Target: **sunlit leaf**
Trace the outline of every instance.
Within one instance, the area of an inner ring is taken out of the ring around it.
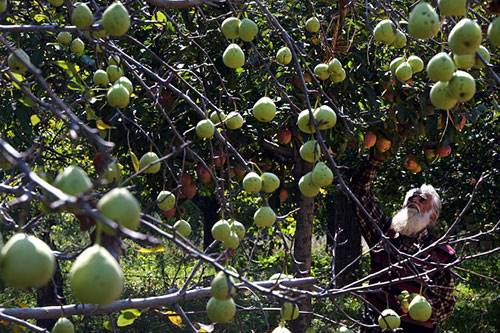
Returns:
[[[161,313],[165,314],[167,316],[171,323],[178,327],[181,327],[183,322],[181,316],[176,313],[176,312],[168,310],[169,311],[162,311]]]
[[[152,253],[161,253],[166,251],[166,249],[165,247],[161,245],[157,245],[157,246],[150,248],[142,248],[142,247],[137,250],[140,253],[145,253],[143,254]]]
[[[31,115],[30,119],[31,123],[31,124],[34,128],[38,123],[40,123],[41,120],[40,119],[37,115]]]
[[[103,121],[100,118],[98,121],[97,119],[96,125],[99,130],[105,130],[114,128],[116,127],[107,124]]]
[[[141,313],[139,310],[135,309],[125,309],[127,310],[122,310],[117,320],[117,326],[119,327],[123,327],[128,326],[134,323],[135,320],[140,317]]]

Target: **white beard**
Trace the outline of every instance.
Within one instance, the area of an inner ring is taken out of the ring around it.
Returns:
[[[396,232],[402,235],[410,237],[414,237],[417,235],[430,224],[430,219],[432,214],[432,210],[422,214],[415,208],[410,208],[406,207],[399,210],[396,214],[392,219],[391,228]]]

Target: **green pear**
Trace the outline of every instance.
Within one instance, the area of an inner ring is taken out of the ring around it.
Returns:
[[[123,4],[119,1],[114,1],[111,5],[107,7],[102,16],[102,24],[106,33],[112,36],[121,36],[127,33],[130,26],[130,16],[127,10]]]
[[[407,38],[405,34],[402,31],[398,30],[397,29],[395,39],[392,43],[391,45],[397,48],[402,48],[406,46],[407,42]]]
[[[188,237],[191,234],[192,230],[191,225],[186,221],[182,219],[181,219],[177,221],[176,221],[173,227],[177,233],[184,237]]]
[[[219,300],[226,300],[230,298],[236,293],[236,289],[234,286],[234,279],[230,276],[226,275],[223,271],[219,271],[215,276],[211,283],[210,292],[211,292],[211,296]]]
[[[57,320],[51,331],[51,333],[73,333],[75,332],[73,323],[68,319],[64,317],[62,317]]]
[[[320,187],[315,184],[312,179],[312,172],[309,172],[300,178],[299,183],[299,188],[302,194],[303,195],[307,197],[313,197],[317,195],[319,193]]]
[[[320,80],[327,80],[330,76],[328,64],[327,64],[322,63],[315,66],[314,71],[315,75],[317,75]]]
[[[273,100],[268,97],[262,97],[255,103],[252,109],[253,114],[256,119],[261,122],[269,122],[273,120],[276,114],[276,107],[273,101]]]
[[[267,206],[263,206],[258,209],[254,214],[254,222],[256,226],[260,228],[269,227],[273,225],[276,219],[276,216],[274,212],[271,207]]]
[[[31,64],[31,61],[29,55],[23,50],[18,48],[14,52],[9,54],[7,61],[9,66],[9,69],[13,72],[21,74],[25,74],[27,70],[27,68],[22,61],[27,62],[25,63]]]
[[[107,218],[112,220],[122,226],[135,231],[139,227],[141,210],[140,205],[136,198],[125,188],[115,188],[103,196],[98,202],[97,207],[102,214]]]
[[[439,0],[438,2],[438,6],[441,16],[465,16],[467,11],[466,4],[466,0]]]
[[[399,66],[400,65],[406,60],[405,57],[398,57],[394,59],[391,62],[389,67],[392,74],[393,75],[395,76],[396,74],[396,70]]]
[[[213,297],[211,297],[208,302],[206,308],[208,317],[212,322],[221,324],[230,322],[234,318],[236,311],[236,306],[232,298],[225,300],[219,300]]]
[[[430,319],[432,314],[432,307],[428,301],[423,296],[417,295],[413,299],[410,303],[409,308],[409,315],[413,320],[422,321],[426,321]]]
[[[293,55],[292,54],[291,50],[287,47],[283,47],[279,49],[276,55],[276,61],[282,65],[288,65],[292,60]]]
[[[489,64],[491,60],[491,56],[489,50],[485,47],[481,45],[477,51],[477,52],[487,64]],[[476,56],[475,61],[473,68],[484,68],[485,66],[483,62],[478,56]]]
[[[77,166],[72,165],[64,169],[63,172],[59,173],[54,182],[54,186],[58,188],[62,191],[70,195],[76,196],[87,192],[92,189],[93,185],[86,172],[81,168]]]
[[[106,72],[108,76],[109,81],[113,83],[121,77],[123,76],[123,72],[122,68],[117,65],[108,65]]]
[[[340,72],[343,68],[342,64],[337,58],[333,58],[328,64],[328,71],[330,74]]]
[[[62,31],[60,32],[59,32],[56,38],[56,40],[59,44],[66,45],[70,45],[72,41],[72,35],[70,32],[66,31]]]
[[[237,112],[233,111],[234,112],[230,112],[224,120],[224,123],[228,129],[234,130],[238,129],[242,127],[244,123],[244,120],[241,114]]]
[[[77,55],[82,55],[84,52],[85,48],[85,44],[80,38],[76,38],[71,42],[70,47],[71,52]]]
[[[396,38],[396,33],[397,29],[392,21],[388,19],[384,19],[377,24],[374,29],[374,37],[375,41],[384,43],[389,44],[393,43]]]
[[[210,120],[215,124],[223,122],[226,117],[226,115],[224,112],[220,111],[213,111],[210,115]]]
[[[318,124],[318,128],[321,130],[325,130],[333,128],[336,125],[337,119],[336,113],[330,107],[326,105],[323,105],[318,108],[314,110],[313,115],[316,120]]]
[[[426,40],[432,38],[437,34],[440,29],[440,21],[439,16],[434,9],[429,3],[425,2],[420,2],[414,7],[410,13],[408,23],[408,32],[413,38]]]
[[[250,172],[244,177],[243,182],[243,188],[246,192],[251,193],[255,193],[259,192],[262,188],[262,180],[260,176],[256,173],[254,172]]]
[[[291,321],[289,320],[294,320],[298,318],[300,314],[300,311],[298,305],[294,303],[288,302],[284,302],[280,310],[280,315],[282,320]]]
[[[128,77],[122,76],[115,81],[114,85],[122,85],[126,88],[130,95],[131,94],[133,93],[133,86],[132,82],[127,78]]]
[[[467,70],[473,67],[475,63],[475,54],[466,54],[458,55],[456,54],[452,56],[455,64],[458,69],[463,69]]]
[[[334,333],[355,333],[352,330],[345,326],[340,326],[340,327],[336,329]]]
[[[346,73],[344,69],[342,67],[339,71],[332,73],[331,73],[329,77],[332,82],[337,83],[342,82],[344,81],[346,77]]]
[[[103,69],[99,69],[93,73],[93,81],[95,85],[107,86],[109,83],[108,75],[107,75],[106,71],[102,70]]]
[[[4,13],[7,9],[7,0],[0,0],[0,13]]]
[[[497,47],[500,46],[500,16],[497,16],[490,24],[488,28],[487,35],[490,41],[493,45]]]
[[[156,201],[158,207],[163,211],[168,211],[174,208],[176,203],[176,198],[175,196],[172,192],[164,190],[158,194]]]
[[[253,21],[247,18],[243,18],[240,22],[239,25],[239,36],[243,41],[250,42],[257,36],[258,32],[258,28],[257,24]]]
[[[75,7],[73,10],[71,17],[71,21],[73,25],[80,29],[85,29],[90,27],[94,22],[94,17],[92,12],[88,6],[84,3],[75,3]]]
[[[435,107],[439,109],[448,110],[454,107],[457,103],[457,99],[453,97],[449,88],[448,82],[438,81],[440,82],[435,83],[431,89],[430,94],[430,98],[431,102]]]
[[[333,181],[333,173],[329,167],[324,163],[322,162],[318,162],[313,169],[311,176],[312,178],[312,182],[319,187],[327,186],[331,184]]]
[[[107,63],[109,67],[111,65],[120,66],[121,62],[121,60],[119,56],[115,54],[116,55],[110,55],[107,59]]]
[[[198,137],[202,139],[212,139],[215,133],[215,127],[213,123],[208,119],[203,119],[197,123],[196,128],[195,130]]]
[[[130,97],[129,92],[125,86],[121,85],[113,85],[112,87],[108,89],[107,96],[107,100],[108,104],[112,107],[120,108],[124,108],[128,106],[130,99]]]
[[[243,239],[245,236],[245,232],[246,234],[245,226],[240,222],[235,220],[234,219],[230,225],[231,227],[231,231],[235,232],[239,239]]]
[[[293,333],[290,330],[285,327],[280,324],[281,325],[273,329],[274,330],[270,333]]]
[[[409,80],[412,76],[412,67],[407,62],[403,62],[402,64],[398,66],[395,72],[396,76],[396,78],[400,81],[404,82]]]
[[[409,57],[407,61],[410,65],[412,69],[413,74],[419,73],[419,72],[423,71],[424,67],[424,63],[422,59],[420,57],[413,55]]]
[[[309,122],[310,118],[309,110],[305,110],[301,111],[298,116],[297,125],[302,132],[307,134],[311,134],[315,132],[315,129],[313,125],[310,121]]]
[[[243,66],[245,62],[245,55],[242,50],[238,45],[233,43],[229,45],[226,49],[223,54],[223,62],[227,67],[235,69]]]
[[[388,329],[393,330],[400,327],[401,320],[400,317],[394,310],[390,309],[386,309],[381,312],[381,314],[378,318],[378,322],[379,326],[383,329]]]
[[[159,160],[159,158],[157,154],[153,152],[146,152],[141,158],[139,162],[139,169],[143,169],[144,168],[151,163],[153,163]],[[144,173],[153,174],[159,172],[161,167],[161,163],[155,163],[147,168],[144,172]]]
[[[459,101],[465,102],[471,99],[474,95],[476,91],[476,86],[474,78],[468,73],[460,70],[455,72],[452,78],[449,82],[449,90],[452,96]]]
[[[305,26],[306,30],[311,33],[315,33],[319,31],[320,29],[320,22],[317,17],[311,17],[306,21]]]
[[[302,159],[308,162],[313,163],[314,163],[319,160],[319,159],[321,155],[321,150],[319,145],[316,140],[313,139],[306,142],[300,147],[299,152],[300,155]]]
[[[228,39],[235,39],[239,37],[239,29],[240,21],[238,18],[234,17],[230,17],[226,19],[225,19],[222,24],[221,26],[221,30],[224,36]]]
[[[261,174],[262,186],[261,191],[265,193],[271,193],[278,189],[280,184],[280,180],[279,179],[275,174],[269,172],[265,172]]]
[[[231,231],[231,227],[229,223],[225,220],[220,220],[214,224],[211,230],[212,237],[216,240],[219,241],[223,242],[227,239],[229,238]]]
[[[479,25],[474,21],[468,18],[464,18],[455,25],[451,31],[448,37],[448,44],[453,53],[458,55],[467,54],[474,54],[480,46],[482,39],[481,29]]]
[[[452,77],[456,69],[454,62],[448,54],[444,52],[440,52],[433,57],[428,63],[426,69],[429,79],[433,81],[449,81]]]

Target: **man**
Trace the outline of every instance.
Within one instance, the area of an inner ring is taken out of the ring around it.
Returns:
[[[392,217],[386,216],[380,208],[371,191],[372,184],[376,177],[378,167],[383,163],[371,155],[361,166],[358,174],[353,178],[352,191],[374,220],[376,225],[366,216],[360,208],[356,207],[357,214],[362,233],[370,249],[371,261],[371,274],[386,269],[383,273],[370,278],[370,285],[375,285],[366,295],[367,302],[363,316],[364,322],[372,327],[362,327],[361,332],[382,332],[379,327],[372,326],[377,325],[380,312],[387,308],[395,310],[401,317],[401,327],[404,332],[437,332],[437,324],[445,319],[451,314],[455,301],[453,294],[454,282],[450,270],[442,266],[455,260],[455,252],[448,244],[440,244],[418,255],[418,259],[408,257],[427,247],[435,241],[428,229],[437,223],[441,207],[440,197],[431,185],[423,185],[419,188],[408,191],[401,210]],[[411,293],[422,294],[432,306],[432,318],[426,322],[414,321],[404,312],[398,297],[404,289]],[[379,286],[375,284],[393,280],[389,285]],[[389,240],[382,240],[381,231]]]

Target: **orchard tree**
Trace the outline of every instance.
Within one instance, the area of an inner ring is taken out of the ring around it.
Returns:
[[[451,241],[460,252],[449,266],[460,269],[464,262],[497,253],[499,246],[473,247],[472,243],[490,241],[498,231],[498,212],[494,207],[496,174],[494,143],[499,78],[493,65],[498,58],[500,20],[495,13],[495,0],[490,6],[474,1],[321,1],[157,0],[112,2],[32,1],[0,0],[0,230],[5,242],[0,253],[0,275],[3,285],[1,320],[9,329],[54,332],[93,331],[84,318],[110,315],[103,327],[112,331],[128,326],[133,329],[136,319],[161,314],[185,332],[238,331],[313,332],[313,319],[338,332],[357,331],[360,321],[342,309],[347,296],[363,304],[371,287],[363,263],[354,207],[373,219],[350,188],[351,177],[366,153],[388,162],[382,195],[395,210],[401,203],[402,190],[420,181],[436,181],[450,201],[440,224],[443,236],[432,246]],[[402,299],[414,320],[426,321],[433,309],[422,294]],[[329,259],[323,274],[313,271],[313,244],[316,236],[325,235],[329,246],[321,249]],[[401,309],[387,309],[380,313],[379,326],[392,330],[399,326]],[[483,222],[461,229],[476,199],[483,204],[476,209]],[[399,258],[393,267],[412,260],[421,262],[427,248]],[[331,306],[342,310],[332,317]]]

